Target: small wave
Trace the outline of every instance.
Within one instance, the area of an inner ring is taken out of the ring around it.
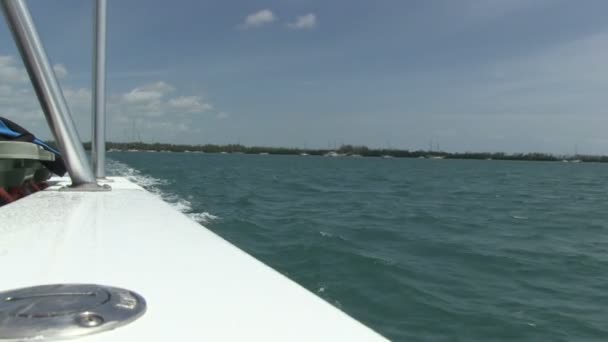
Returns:
[[[201,213],[192,213],[188,214],[189,217],[196,221],[200,223],[207,223],[214,220],[216,220],[220,217],[213,215],[207,212],[203,212]]]
[[[170,205],[175,209],[185,214],[195,221],[203,224],[220,218],[207,212],[193,212],[192,206],[191,202],[175,194],[161,190],[158,186],[165,186],[171,184],[168,180],[156,178],[142,173],[142,172],[123,163],[115,160],[109,159],[107,163],[108,170],[110,174],[123,177],[136,184],[144,188],[151,193]]]
[[[523,220],[527,220],[528,218],[529,217],[515,215],[511,215],[512,218],[514,219]]]
[[[167,185],[170,183],[168,181],[143,174],[138,170],[131,167],[123,163],[110,159],[107,162],[107,166],[109,173],[119,176],[123,177],[143,187],[152,192],[157,193],[154,191],[161,191],[156,186],[163,185]]]

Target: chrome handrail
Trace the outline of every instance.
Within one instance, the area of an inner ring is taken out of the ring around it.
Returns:
[[[92,104],[93,116],[92,120],[91,153],[92,165],[96,178],[106,178],[105,167],[105,158],[106,146],[105,142],[106,108],[105,95],[106,87],[105,83],[106,79],[106,30],[107,4],[106,0],[96,0],[94,7],[94,34],[93,67]]]
[[[17,46],[46,119],[65,161],[67,170],[71,178],[73,188],[84,188],[93,189],[97,188],[96,179],[88,162],[85,151],[72,118],[70,111],[35,26],[25,0],[0,0],[0,5]]]

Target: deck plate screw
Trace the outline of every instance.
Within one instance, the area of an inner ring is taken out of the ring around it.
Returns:
[[[104,323],[104,321],[103,317],[97,314],[89,312],[85,312],[77,316],[76,320],[77,324],[81,326],[82,327],[96,327]]]

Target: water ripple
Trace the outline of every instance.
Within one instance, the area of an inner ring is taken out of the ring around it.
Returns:
[[[473,341],[506,340],[538,341],[605,340],[608,335],[607,306],[608,270],[608,173],[603,165],[469,161],[385,160],[369,158],[337,158],[174,154],[116,153],[112,157],[119,159],[147,187],[175,197],[173,202],[187,201],[190,210],[211,221],[210,228],[336,306],[394,340],[460,340]]]

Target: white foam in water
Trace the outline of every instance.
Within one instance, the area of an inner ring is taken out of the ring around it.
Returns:
[[[177,210],[187,215],[192,219],[203,224],[220,218],[207,212],[192,212],[192,202],[182,198],[175,194],[166,192],[161,189],[157,186],[170,184],[167,180],[156,178],[142,173],[138,170],[116,160],[108,159],[107,164],[108,172],[114,175],[124,177],[144,188],[172,206]]]
[[[190,217],[198,222],[203,223],[218,219],[220,217],[211,214],[207,212],[204,212],[200,213],[193,213],[189,214]]]

